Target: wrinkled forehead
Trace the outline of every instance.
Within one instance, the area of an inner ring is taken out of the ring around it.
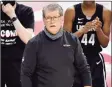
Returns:
[[[59,10],[57,9],[53,10],[49,10],[49,9],[44,12],[45,13],[45,17],[49,16],[53,17],[51,16],[60,16]]]

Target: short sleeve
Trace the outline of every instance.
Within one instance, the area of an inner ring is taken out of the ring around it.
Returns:
[[[22,14],[23,14],[23,18],[22,16],[23,20],[22,18],[23,22],[23,26],[26,28],[30,28],[34,30],[34,13],[32,8],[30,7],[25,7],[28,8],[24,10]]]

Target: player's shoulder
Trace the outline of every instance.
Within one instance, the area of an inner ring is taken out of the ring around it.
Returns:
[[[67,8],[69,10],[74,10],[74,5]]]
[[[69,7],[68,7],[65,12],[65,18],[66,16],[69,20],[70,19],[72,18],[73,19],[75,14],[75,10],[73,6]]]
[[[74,12],[75,8],[74,10],[74,6],[71,6],[67,8],[66,11],[67,12],[69,13]]]
[[[66,13],[70,14],[74,14],[76,9],[80,9],[79,8],[81,5],[81,3],[77,4],[71,6],[66,9]]]
[[[103,6],[103,12],[108,13],[106,12],[112,13],[110,12],[112,11],[107,8]]]
[[[108,18],[111,18],[112,14],[111,10],[105,7],[103,7],[103,18],[108,19]],[[107,18],[107,17],[109,17]]]

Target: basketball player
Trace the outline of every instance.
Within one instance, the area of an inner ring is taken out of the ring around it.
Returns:
[[[105,68],[104,59],[101,53],[100,52],[102,51],[102,47],[107,47],[109,40],[110,29],[111,15],[110,11],[106,9],[106,8],[99,4],[95,3],[95,1],[86,1],[84,0],[83,3],[78,4],[68,8],[65,13],[64,25],[64,29],[65,29],[70,32],[71,32],[78,37],[80,41],[84,52],[87,58],[87,60],[90,66],[91,70],[92,79],[92,83],[93,87],[106,87],[105,77]]]

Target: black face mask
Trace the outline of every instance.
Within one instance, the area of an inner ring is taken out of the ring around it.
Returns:
[[[9,3],[13,6],[15,5],[15,1],[2,1],[4,5],[5,5]]]

